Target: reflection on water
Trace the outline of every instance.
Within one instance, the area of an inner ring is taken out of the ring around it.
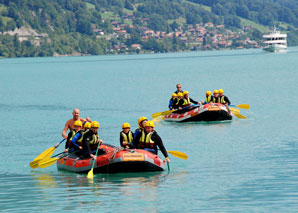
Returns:
[[[1,208],[5,210],[14,210],[12,209],[24,210],[57,210],[57,205],[64,210],[73,210],[73,208],[84,210],[89,209],[95,206],[102,207],[106,207],[116,199],[119,205],[124,202],[133,201],[137,198],[139,202],[154,202],[158,201],[158,191],[160,184],[166,181],[168,177],[168,173],[164,172],[152,173],[141,173],[115,174],[111,175],[105,174],[96,174],[93,181],[89,181],[86,174],[74,174],[65,172],[57,173],[47,173],[38,171],[34,171],[28,176],[4,175],[0,175],[0,186],[1,190],[0,199]],[[156,212],[157,210],[153,205],[147,211]],[[18,204],[21,204],[21,209],[19,208]],[[34,205],[31,204],[34,199]],[[122,201],[119,203],[120,197]]]

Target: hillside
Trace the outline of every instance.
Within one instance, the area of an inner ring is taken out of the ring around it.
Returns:
[[[297,22],[297,3],[293,0],[282,1],[278,0],[266,0],[266,4],[256,0],[242,1],[230,0],[226,1],[218,0],[212,1],[200,0],[63,0],[0,0],[0,56],[5,57],[47,56],[58,55],[83,55],[112,54],[153,52],[166,52],[205,49],[246,48],[260,47],[262,33],[274,25],[287,32],[289,45],[298,45]],[[261,12],[266,8],[266,13]]]

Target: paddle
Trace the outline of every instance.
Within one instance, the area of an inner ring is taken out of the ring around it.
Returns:
[[[189,157],[184,153],[179,151],[168,151],[167,149],[167,152],[175,157],[180,158],[184,160],[185,160]]]
[[[95,163],[96,159],[94,161],[94,158],[93,160],[93,164],[91,169],[88,173],[87,178],[89,179],[93,179],[93,170]],[[100,144],[99,142],[97,148],[96,153],[96,157],[97,158],[98,151]]]
[[[248,104],[241,104],[239,105],[231,105],[229,106],[234,106],[238,107],[242,109],[250,109],[250,105]]]
[[[233,113],[233,115],[234,115],[240,119],[246,119],[246,116],[243,115],[238,113]]]
[[[240,113],[240,110],[236,108],[228,108],[234,113]]]
[[[36,160],[38,161],[33,161],[30,163],[30,167],[35,169],[35,168],[39,167],[39,165],[40,163],[45,161],[46,160],[51,159],[51,158],[43,158],[45,159]],[[56,157],[66,152],[62,152],[53,156],[52,157],[52,158],[55,157]]]
[[[45,168],[50,166],[55,163],[55,162],[61,158],[67,156],[65,155],[61,157],[51,158],[50,158],[40,161],[38,165],[39,165],[40,168]]]
[[[51,147],[47,149],[38,156],[31,162],[30,162],[29,166],[30,164],[30,167],[34,169],[38,167],[38,162],[43,159],[49,158],[54,152],[57,147],[64,141],[66,140],[64,139],[60,141],[56,146],[52,147]]]
[[[169,110],[161,112],[154,113],[152,114],[152,118],[155,118],[160,116],[164,116],[169,114],[175,111],[177,111],[180,109],[176,109],[174,110]],[[182,110],[193,106],[199,106],[197,105],[192,105],[184,107],[180,110]]]
[[[160,116],[169,114],[174,111],[176,110],[168,110],[166,111],[154,113],[152,114],[152,118],[155,118]]]

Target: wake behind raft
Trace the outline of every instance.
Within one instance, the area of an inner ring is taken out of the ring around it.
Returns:
[[[159,158],[159,156],[145,150],[139,149],[131,149],[129,150],[121,148],[108,144],[103,144],[98,148],[102,150],[98,156],[94,166],[94,173],[109,173],[132,172],[145,172],[164,171],[166,167],[165,161]],[[62,158],[57,161],[57,166],[58,170],[64,170],[77,173],[88,173],[92,167],[93,162],[93,158],[80,158],[74,154],[71,154]]]
[[[232,120],[232,114],[225,105],[217,103],[210,103],[202,106],[191,106],[181,110],[176,110],[171,113],[164,116],[164,120],[167,121],[185,122],[196,121],[217,121]]]

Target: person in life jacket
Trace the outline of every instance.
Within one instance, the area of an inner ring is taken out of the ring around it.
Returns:
[[[206,94],[205,100],[202,100],[201,102],[203,105],[209,103],[213,101],[213,99],[212,92],[210,91],[206,91],[205,95]]]
[[[82,122],[80,120],[76,120],[73,124],[74,128],[75,129],[73,129],[68,133],[67,140],[65,144],[65,150],[63,151],[68,152],[69,148],[71,148],[71,142],[76,133],[80,130],[82,126]]]
[[[125,148],[132,148],[134,147],[133,144],[134,133],[129,129],[131,128],[129,123],[123,123],[122,126],[122,131],[120,133],[120,145]]]
[[[183,94],[183,99],[181,100],[179,101],[179,106],[186,107],[191,105],[191,103],[198,104],[200,103],[196,101],[195,101],[189,97],[189,93],[188,91],[184,91]],[[180,102],[181,101],[181,104]]]
[[[220,103],[219,93],[218,90],[214,90],[213,93],[213,101],[211,102],[216,103]]]
[[[177,109],[181,110],[183,106],[184,102],[183,96],[184,97],[183,93],[179,92],[177,96],[178,96],[178,98]]]
[[[153,121],[149,121],[145,123],[145,128],[142,132],[142,133],[137,136],[135,140],[135,144],[136,148],[141,149],[145,149],[143,150],[149,151],[157,155],[158,151],[157,146],[160,149],[166,159],[169,164],[170,160],[167,152],[160,137],[154,129],[154,123]]]
[[[143,116],[138,119],[138,124],[139,128],[136,129],[134,134],[134,138],[135,137],[139,134],[141,133],[145,126],[145,123],[149,120],[145,117]]]
[[[99,138],[98,133],[99,125],[100,127],[99,122],[95,121],[94,120],[91,124],[91,129],[87,132],[84,134],[82,142],[82,149],[83,147],[82,154],[86,157],[92,157],[95,161],[96,159],[96,155],[95,155],[98,145],[102,144],[102,140],[100,139]],[[106,152],[102,149],[99,149],[98,151],[98,155],[99,155]]]
[[[172,96],[169,102],[169,107],[168,105],[169,109],[170,109],[173,110],[171,109],[176,109],[178,104],[178,100],[177,95],[176,93],[172,93]]]
[[[85,134],[89,131],[91,127],[91,123],[89,122],[85,122],[83,128],[84,129],[79,130],[72,139],[71,142],[71,148],[75,150],[74,151],[78,150],[82,150],[82,142],[84,135]],[[78,155],[80,154],[78,153],[77,153]]]
[[[232,103],[228,100],[230,99],[222,93],[224,93],[223,89],[219,89],[218,92],[219,90],[219,100],[220,102],[219,103],[227,105],[230,105]]]
[[[178,96],[178,93],[183,93],[183,90],[181,89],[182,87],[180,83],[179,82],[176,86],[177,90],[173,93],[176,93]]]

